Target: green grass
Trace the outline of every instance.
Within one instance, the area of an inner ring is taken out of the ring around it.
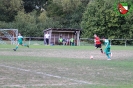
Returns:
[[[87,50],[85,49],[90,50],[94,50],[95,48],[95,47],[91,45],[89,46],[56,46],[58,45],[54,46],[50,46],[40,45],[30,45],[30,48],[37,49],[83,49]],[[111,46],[111,50],[133,50],[133,46],[125,46],[127,47],[123,46],[119,46],[113,45]],[[0,48],[14,48],[17,46],[13,45],[0,45]],[[23,46],[19,46],[19,48],[25,48]],[[104,45],[103,48],[105,47]]]
[[[29,49],[29,50],[25,47],[19,46],[20,50],[16,52],[12,52],[12,48],[16,47],[13,45],[0,45],[0,52],[10,53],[10,55],[1,55],[0,53],[0,65],[4,65],[17,68],[29,70],[34,72],[28,72],[12,68],[8,68],[0,66],[0,78],[1,83],[0,87],[2,87],[5,85],[7,85],[3,88],[11,88],[10,84],[11,85],[20,85],[20,87],[11,87],[14,88],[24,88],[22,87],[31,88],[133,88],[133,61],[133,57],[125,57],[125,59],[116,59],[109,61],[103,59],[99,60],[95,60],[74,58],[64,58],[52,57],[44,56],[46,57],[38,56],[24,56],[28,53],[25,52],[32,52],[33,49],[36,55],[36,53],[39,49],[40,50],[44,49],[44,52],[40,52],[41,54],[45,54],[45,49],[49,50],[53,49],[60,50],[68,49],[71,50],[75,50],[75,52],[78,50],[82,50],[80,51],[86,50],[90,51],[91,50],[95,50],[93,46],[53,46],[35,45],[31,45]],[[125,46],[112,46],[112,50],[119,52],[123,51],[121,50],[125,50],[128,52],[133,52],[133,47],[131,46],[123,47]],[[35,72],[41,72],[54,75],[57,76],[65,77],[69,79],[66,79],[61,78],[61,79],[54,77],[49,77],[44,75],[36,74]],[[90,84],[79,83],[74,81],[72,81],[74,80],[81,80],[84,81],[92,83]],[[34,84],[48,84],[44,86],[30,86]],[[63,83],[67,85],[50,85],[53,84],[60,84]],[[69,83],[78,83],[70,86]],[[124,54],[129,54],[127,53],[121,53]],[[23,51],[26,49],[28,51]],[[70,79],[74,79],[73,80],[69,80]],[[18,55],[21,54],[21,56]]]
[[[4,62],[1,64],[6,64],[15,67],[21,67],[21,68],[34,70],[39,69],[39,71],[44,72],[49,72],[49,74],[60,75],[58,76],[66,77],[74,79],[84,80],[90,82],[88,81],[93,81],[93,84],[86,85],[86,84],[81,85],[67,86],[65,88],[131,88],[133,87],[132,82],[133,84],[133,76],[129,77],[128,78],[128,74],[133,74],[132,67],[133,69],[133,61],[132,59],[121,61],[111,60],[113,61],[99,60],[89,60],[88,62],[88,59],[75,59],[61,58],[57,58],[39,57],[31,57],[21,56],[23,57],[17,56],[1,56],[0,61],[0,62]],[[64,73],[56,71],[58,70],[58,68],[67,69],[65,68],[69,69]],[[63,88],[65,87],[63,86],[46,86],[46,88]],[[48,66],[47,68],[43,68],[40,66]],[[37,87],[30,87],[32,88],[36,88]],[[23,80],[23,78],[22,78],[19,80]],[[99,74],[96,73],[99,72]],[[20,63],[18,64],[15,63]],[[128,73],[125,72],[130,72]],[[90,76],[92,75],[93,77]],[[38,88],[42,88],[40,87],[39,87]],[[42,80],[41,78],[40,80]],[[97,83],[98,81],[98,85]],[[74,74],[71,74],[72,73]]]

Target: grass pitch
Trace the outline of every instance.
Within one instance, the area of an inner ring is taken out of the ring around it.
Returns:
[[[133,74],[133,47],[116,46],[112,46],[111,50],[113,54],[112,60],[108,61],[106,56],[105,55],[100,53],[100,50],[98,50],[94,49],[94,46],[40,46],[42,45],[36,46],[30,46],[30,48],[28,48],[20,46],[18,50],[19,51],[14,52],[12,49],[16,46],[4,45],[0,45],[0,87],[5,88],[132,88],[133,86]],[[91,60],[89,59],[90,55],[93,55],[95,59]]]

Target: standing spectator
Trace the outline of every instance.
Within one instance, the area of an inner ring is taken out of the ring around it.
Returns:
[[[49,38],[50,36],[48,32],[45,34],[45,40],[47,45],[49,45]]]

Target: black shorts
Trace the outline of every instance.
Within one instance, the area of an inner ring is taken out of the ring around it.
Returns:
[[[95,47],[100,48],[101,48],[101,44],[95,44]]]

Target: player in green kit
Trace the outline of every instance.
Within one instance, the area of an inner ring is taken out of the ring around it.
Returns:
[[[15,49],[12,50],[16,51],[17,50],[19,45],[25,46],[29,48],[29,45],[23,44],[23,35],[22,37],[20,33],[19,32],[18,39],[18,43]]]
[[[111,46],[109,40],[104,38],[103,38],[105,45],[104,53],[107,55],[108,59],[106,60],[111,60],[112,53],[110,51]]]

